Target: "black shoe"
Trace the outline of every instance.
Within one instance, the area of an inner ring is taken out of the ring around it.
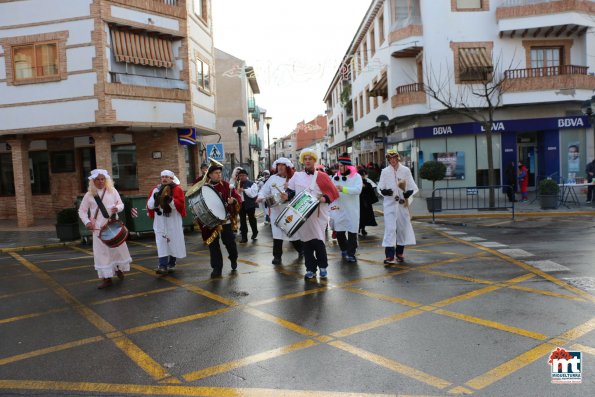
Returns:
[[[157,274],[162,275],[166,275],[168,274],[168,270],[167,267],[158,267],[158,269],[156,271]]]
[[[272,260],[272,264],[275,265],[281,265],[282,263],[281,258],[275,258]]]
[[[232,270],[236,270],[237,268],[237,262],[236,260],[232,260],[231,263],[231,268]]]
[[[363,228],[361,231],[361,235],[364,236],[366,236],[368,234]]]
[[[211,279],[218,278],[220,278],[222,275],[221,271],[212,270],[211,275],[210,274]]]
[[[241,238],[240,243],[247,243],[248,241],[246,237],[242,237],[242,240]]]
[[[258,232],[257,232],[253,234],[251,238],[252,240],[256,240],[257,238]]]

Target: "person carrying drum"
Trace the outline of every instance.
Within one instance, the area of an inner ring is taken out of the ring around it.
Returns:
[[[359,229],[360,211],[360,195],[363,185],[362,179],[355,168],[352,164],[348,153],[344,153],[338,158],[339,164],[339,169],[332,179],[334,184],[340,193],[339,199],[333,202],[330,208],[330,216],[333,229],[336,233],[338,243],[342,253],[342,258],[351,263],[355,263],[357,260],[355,256],[358,245],[357,240],[357,234]]]
[[[186,249],[183,230],[183,219],[186,215],[186,209],[184,193],[179,185],[179,180],[171,170],[163,170],[160,175],[161,179],[161,183],[152,189],[149,195],[146,206],[148,211],[148,216],[153,220],[153,229],[155,234],[159,263],[156,272],[158,274],[164,275],[174,271],[177,258],[186,258]]]
[[[383,262],[388,266],[395,263],[395,254],[397,262],[404,262],[404,245],[416,245],[415,236],[411,222],[411,218],[408,206],[410,196],[418,192],[418,188],[413,178],[409,168],[399,163],[400,158],[399,153],[395,150],[389,149],[386,155],[389,165],[382,170],[378,184],[378,190],[383,197],[383,203],[385,227],[383,243],[386,258]]]
[[[124,209],[124,205],[117,190],[114,188],[112,180],[107,171],[103,169],[96,169],[90,172],[88,190],[81,202],[78,213],[81,220],[87,229],[93,232],[93,244],[94,266],[99,276],[103,281],[97,288],[102,289],[112,286],[112,277],[116,276],[120,279],[124,280],[124,272],[130,271],[130,264],[132,260],[125,242],[114,248],[109,247],[99,238],[101,229],[108,221],[110,214],[116,214]]]
[[[291,200],[296,196],[306,191],[319,201],[318,207],[298,230],[296,233],[302,242],[306,268],[305,280],[314,278],[318,269],[320,269],[320,278],[327,278],[328,274],[327,268],[328,264],[325,242],[326,229],[328,222],[329,205],[339,197],[339,193],[327,174],[315,170],[315,166],[318,156],[315,150],[311,148],[301,150],[299,159],[304,167],[304,171],[296,172],[289,181],[286,193],[281,194],[282,200]]]
[[[235,240],[235,232],[237,231],[238,215],[242,201],[240,196],[234,188],[232,188],[228,182],[223,180],[222,173],[222,165],[214,163],[209,168],[207,172],[207,181],[219,195],[224,204],[229,217],[223,224],[213,228],[209,228],[201,224],[200,226],[203,240],[209,248],[211,267],[212,267],[211,278],[217,278],[222,276],[223,261],[221,249],[219,242],[220,237],[227,250],[228,256],[231,262],[231,268],[234,272],[237,268],[238,249]]]
[[[251,239],[256,241],[258,233],[257,222],[255,215],[255,211],[257,206],[256,199],[258,192],[258,185],[248,179],[248,172],[244,169],[239,169],[237,172],[237,179],[236,188],[242,199],[242,204],[240,212],[240,225],[241,239],[240,243],[247,243],[248,225],[247,226],[246,216],[248,219],[252,233]]]
[[[272,224],[273,246],[273,256],[272,265],[282,265],[282,249],[283,241],[290,241],[293,246],[298,253],[298,258],[303,257],[302,244],[297,235],[293,235],[292,237],[288,237],[274,222],[287,205],[281,203],[281,193],[286,191],[288,182],[294,174],[293,165],[289,159],[282,157],[273,162],[273,168],[276,169],[276,173],[269,177],[260,190],[258,195],[257,202],[260,203],[266,201],[270,210]]]

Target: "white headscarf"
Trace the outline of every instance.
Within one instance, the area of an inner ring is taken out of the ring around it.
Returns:
[[[92,180],[96,179],[99,175],[103,175],[106,179],[111,179],[107,170],[103,169],[95,169],[93,170],[92,170],[89,177],[88,176],[88,180]]]
[[[275,168],[279,164],[283,164],[287,167],[293,168],[293,166],[292,162],[288,159],[284,157],[281,157],[279,158],[273,162],[272,167]]]
[[[163,170],[160,175],[163,176],[168,176],[172,178],[174,183],[177,185],[181,184],[180,183],[179,179],[177,177],[172,171],[168,170]]]

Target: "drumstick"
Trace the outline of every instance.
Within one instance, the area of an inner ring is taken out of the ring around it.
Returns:
[[[271,186],[275,188],[280,192],[278,193],[284,193],[284,192],[280,190],[276,183],[272,183]]]

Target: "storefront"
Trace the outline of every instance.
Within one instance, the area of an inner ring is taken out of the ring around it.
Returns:
[[[594,153],[588,153],[587,147],[589,143],[592,152],[593,139],[591,126],[586,116],[568,116],[548,118],[512,120],[498,120],[493,123],[492,150],[496,180],[501,181],[502,170],[512,161],[516,163],[522,161],[529,170],[530,177],[529,186],[533,189],[540,180],[548,177],[562,181],[584,176],[587,157],[592,158]],[[443,161],[447,168],[446,185],[450,187],[486,185],[488,180],[488,170],[486,149],[487,143],[483,128],[479,123],[463,123],[414,128],[414,136],[418,144],[417,155],[418,166],[429,160]],[[409,156],[415,159],[415,152]]]

